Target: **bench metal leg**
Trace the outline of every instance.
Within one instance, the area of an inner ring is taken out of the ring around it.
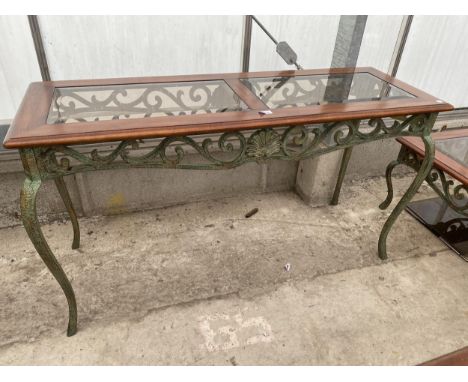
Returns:
[[[403,210],[413,197],[431,170],[435,153],[435,146],[431,136],[428,134],[422,137],[425,148],[425,155],[420,167],[415,178],[388,218],[383,227],[379,238],[378,247],[378,255],[383,260],[387,259],[386,244],[387,237],[394,223]],[[389,198],[388,195],[386,201],[383,203],[385,207]],[[391,171],[395,165],[389,169]]]

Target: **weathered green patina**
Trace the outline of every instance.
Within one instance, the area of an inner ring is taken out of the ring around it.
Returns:
[[[433,167],[430,170],[425,179],[428,184],[438,195],[442,199],[455,211],[463,215],[468,216],[468,186],[465,185],[448,178],[444,172],[437,168]],[[397,159],[389,163],[386,170],[386,179],[388,191],[386,200],[381,204],[381,208],[386,208],[391,202],[393,198],[392,171],[397,165],[405,165],[415,170],[419,174],[423,161],[413,151],[402,145]]]
[[[63,178],[65,176],[88,171],[140,167],[212,170],[233,168],[249,162],[262,162],[268,160],[300,160],[319,156],[336,150],[349,149],[353,146],[378,140],[403,136],[419,136],[424,140],[426,151],[424,159],[418,164],[416,177],[385,223],[379,238],[378,252],[380,259],[387,259],[386,239],[393,224],[429,173],[434,157],[434,145],[430,135],[437,113],[432,113],[386,119],[350,120],[318,125],[302,125],[283,128],[269,128],[252,131],[228,132],[220,135],[217,142],[210,138],[184,136],[164,138],[154,147],[141,153],[138,141],[123,141],[109,153],[104,155],[95,150],[88,154],[84,154],[73,147],[65,146],[55,146],[20,149],[26,177],[21,194],[21,209],[24,225],[37,251],[62,288],[67,298],[69,309],[68,336],[74,335],[77,330],[77,311],[74,293],[70,283],[43,236],[36,214],[36,196],[43,180],[54,179],[71,219],[74,231],[72,248],[78,248],[80,240],[78,221]],[[389,184],[389,196],[380,208],[386,208],[391,200],[391,165],[387,171],[387,180]]]

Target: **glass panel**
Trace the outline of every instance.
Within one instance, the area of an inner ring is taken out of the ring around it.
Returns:
[[[427,199],[409,203],[407,207],[407,211],[451,247],[466,261],[468,261],[468,218],[458,213],[448,206],[445,201],[438,197],[431,199]]]
[[[352,74],[330,75],[315,75],[288,77],[252,78],[240,80],[253,92],[271,109],[325,104],[330,103],[340,103],[402,98],[414,98],[414,96],[368,73],[354,73]]]
[[[441,140],[436,140],[436,148],[440,151],[461,164],[468,167],[468,137],[459,137],[461,138],[456,138]]]
[[[187,82],[173,83],[155,83],[97,86],[56,88],[54,94],[47,122],[48,124],[98,121],[107,120],[200,114],[244,110],[249,109],[223,80],[210,81]]]

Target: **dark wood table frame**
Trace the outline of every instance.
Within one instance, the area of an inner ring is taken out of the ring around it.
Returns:
[[[43,181],[53,178],[69,213],[74,231],[72,248],[78,248],[80,239],[78,221],[63,179],[64,176],[86,171],[139,167],[197,169],[224,169],[233,168],[248,162],[262,162],[266,160],[300,160],[378,140],[406,136],[416,136],[422,139],[426,154],[420,164],[415,178],[384,224],[379,238],[378,253],[381,259],[387,259],[386,239],[393,224],[429,173],[434,157],[434,145],[430,135],[438,112],[453,110],[453,106],[372,68],[344,68],[294,71],[220,74],[185,76],[44,82],[31,84],[5,139],[4,147],[19,149],[26,177],[21,192],[21,213],[24,226],[37,251],[64,291],[69,307],[68,336],[74,335],[77,330],[77,310],[74,290],[43,236],[36,214],[36,195]],[[250,110],[219,113],[87,122],[47,124],[47,119],[55,88],[111,85],[202,81],[206,80],[224,80]],[[341,74],[368,73],[413,95],[412,98],[387,99],[358,102],[332,103],[298,107],[280,108],[271,110],[242,83],[241,79],[257,77],[295,77],[318,74]],[[85,155],[75,147],[83,144],[121,141],[110,154],[100,154],[97,149]],[[161,138],[157,146],[141,155],[136,155],[139,141],[146,138]],[[187,147],[199,155],[200,160],[196,162],[186,160]],[[205,134],[221,133],[215,142]]]

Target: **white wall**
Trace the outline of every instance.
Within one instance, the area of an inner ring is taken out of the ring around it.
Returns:
[[[243,24],[243,16],[38,16],[43,38],[52,80],[116,77],[227,72],[236,72],[241,70],[241,59]]]
[[[298,61],[305,68],[316,68],[329,67],[331,63],[340,17],[336,16],[258,16],[259,19],[278,41],[286,40],[298,54]],[[388,70],[400,28],[404,16],[369,16],[367,20],[357,66],[372,66],[385,72]],[[253,26],[250,67],[251,71],[262,70],[293,69],[288,65],[276,54],[274,44],[254,22]]]
[[[26,16],[0,16],[0,121],[5,120],[9,120],[13,118],[19,105],[30,82],[36,81],[40,81],[41,77],[28,22]]]
[[[298,62],[305,68],[320,68],[329,67],[331,62],[340,18],[340,16],[256,16],[260,21],[278,41],[287,41],[298,55]],[[252,38],[250,62],[250,71],[295,69],[295,67],[286,64],[278,55],[275,50],[275,45],[258,26],[255,22],[253,22],[252,31]]]
[[[223,72],[241,71],[243,16],[38,16],[52,79],[68,79]],[[465,84],[468,73],[468,16],[415,16],[397,75],[397,77],[459,107],[468,107],[468,88]],[[41,80],[40,73],[26,16],[0,16],[0,121],[12,119],[30,82]],[[259,18],[277,39],[288,41],[298,54],[300,63],[306,68],[328,67],[331,62],[340,16],[259,16]],[[383,71],[388,70],[403,16],[369,16],[358,61],[358,66],[373,66]],[[276,54],[274,45],[254,22],[253,28],[250,67],[252,71],[265,70],[292,69]]]
[[[357,66],[372,66],[384,72],[388,72],[392,56],[398,36],[403,18],[403,16],[368,16],[357,64]]]
[[[468,107],[468,16],[415,16],[411,28],[397,75],[398,78],[451,103],[456,107]]]

